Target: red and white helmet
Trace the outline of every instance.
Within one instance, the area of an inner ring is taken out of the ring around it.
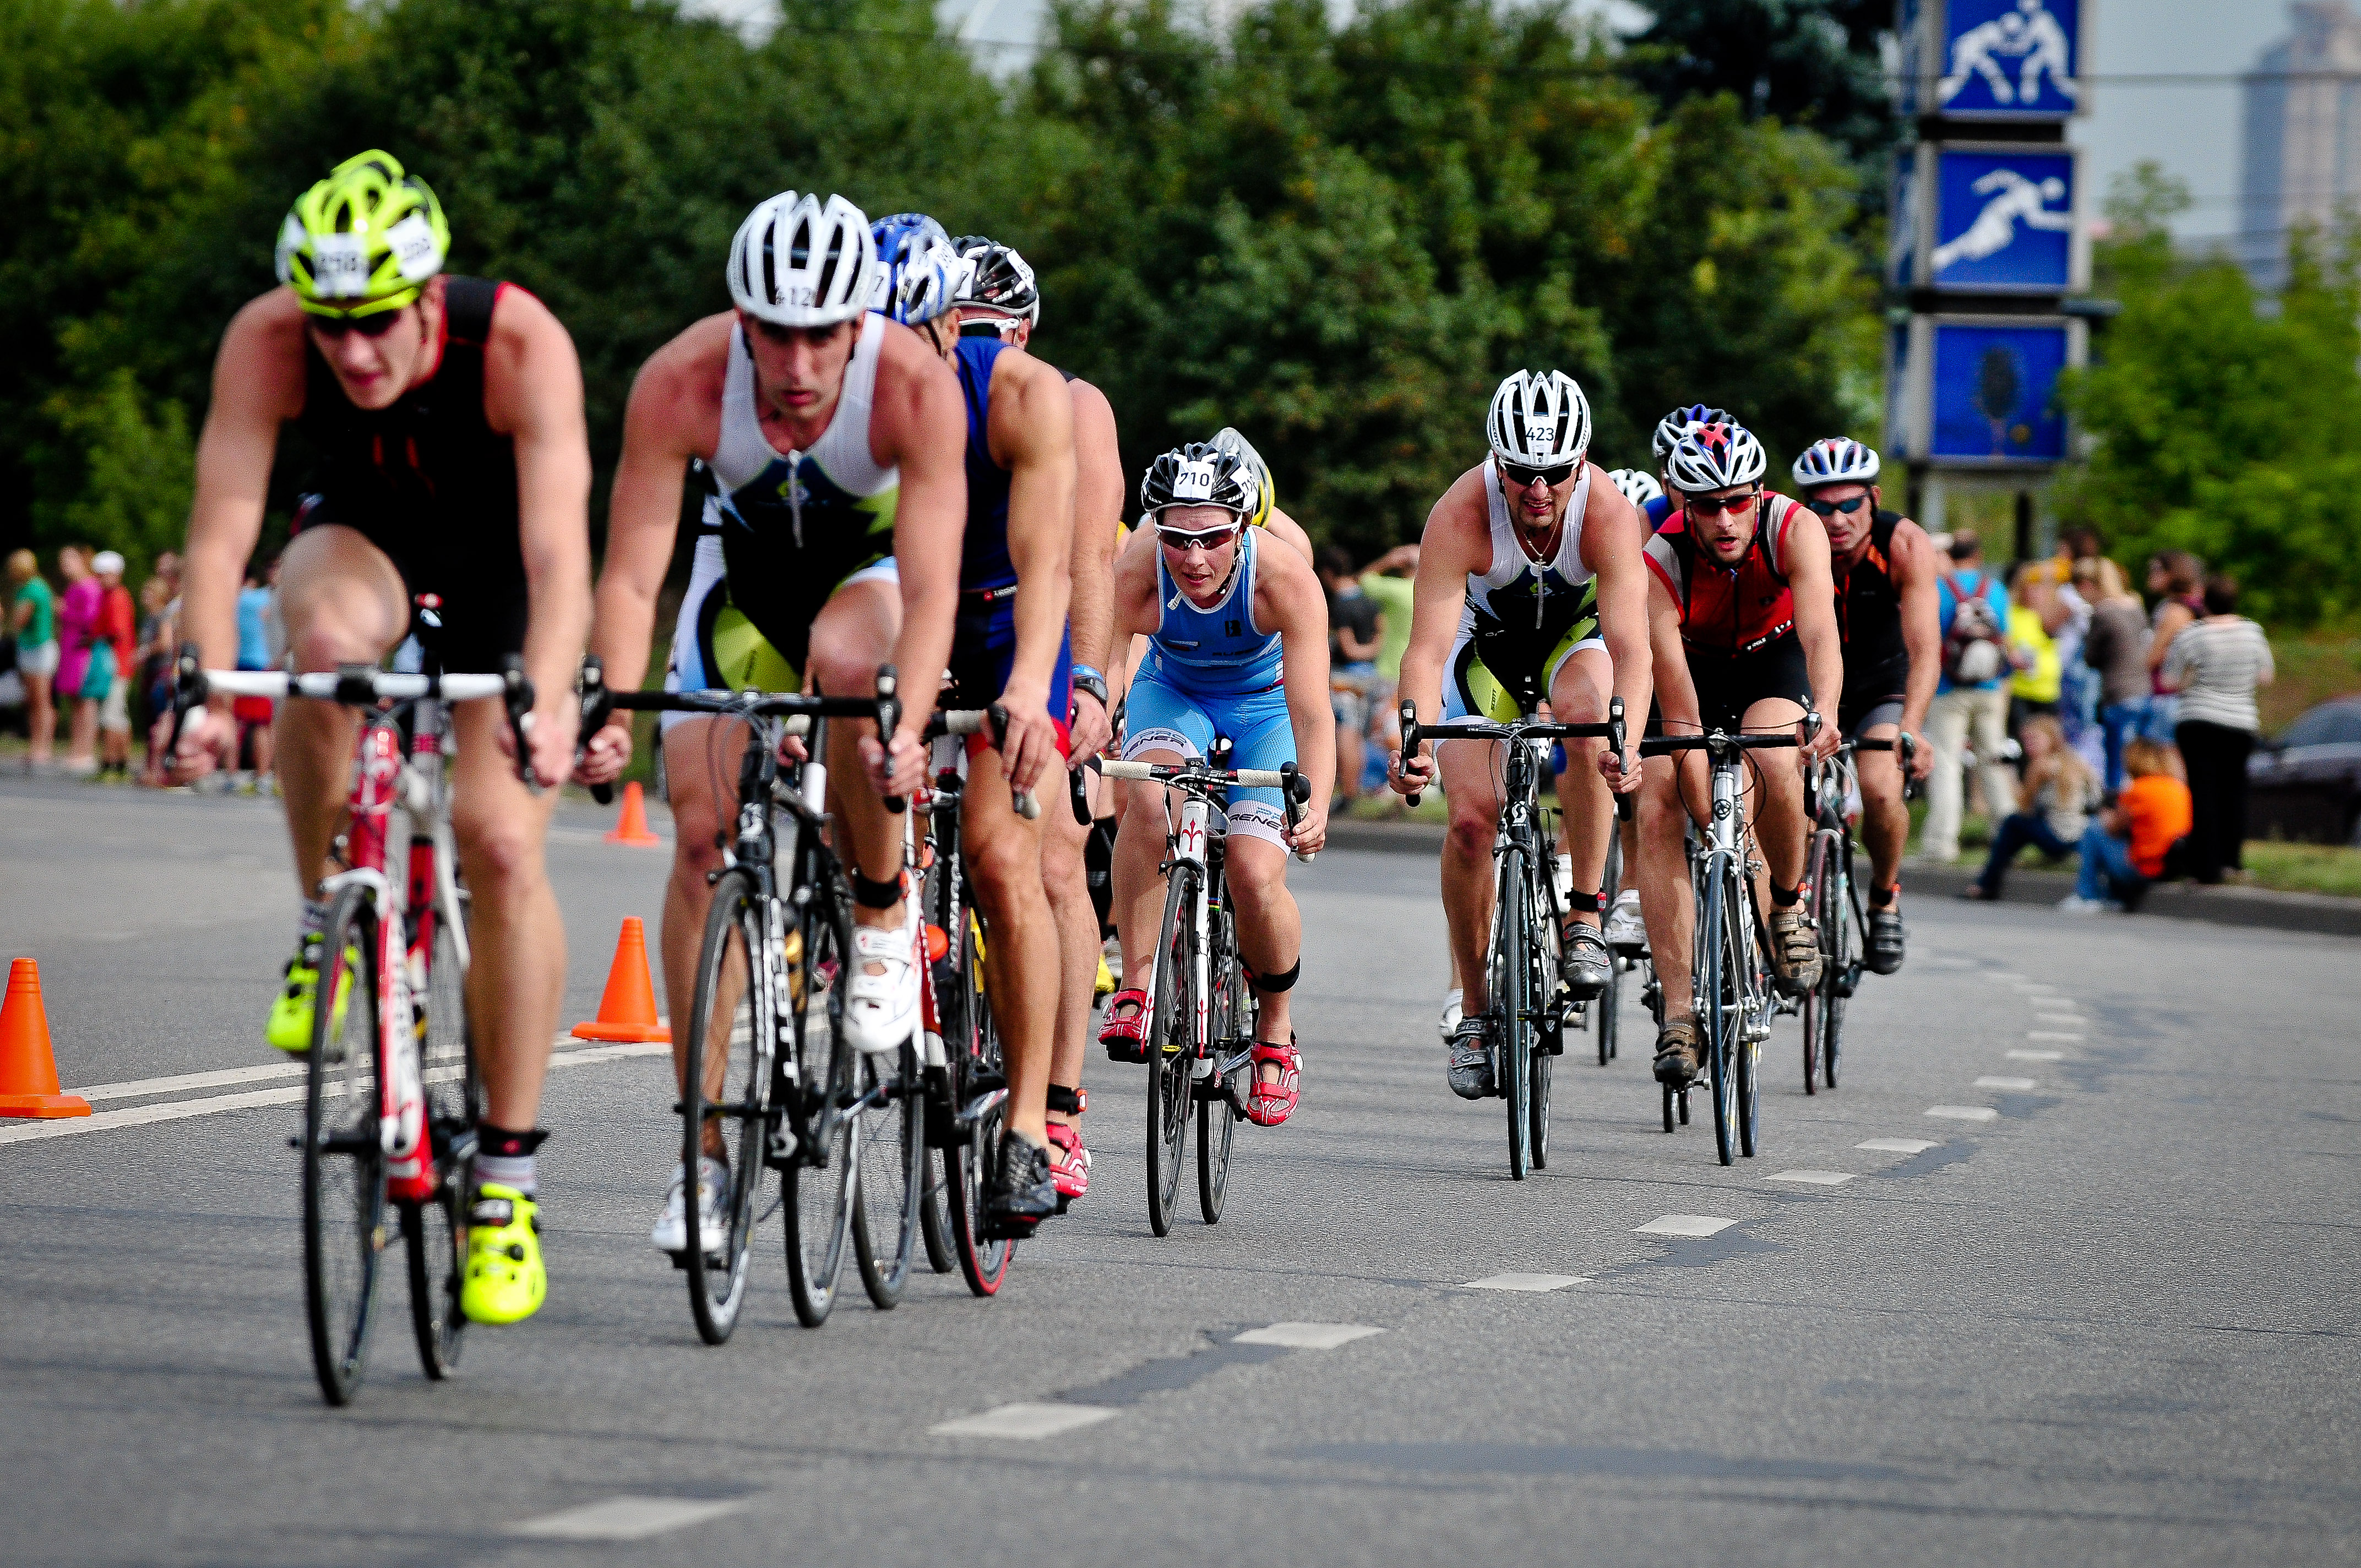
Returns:
[[[1801,489],[1847,483],[1872,484],[1880,473],[1880,461],[1877,452],[1850,438],[1836,437],[1815,442],[1792,465],[1793,478]]]
[[[1666,480],[1686,494],[1711,493],[1755,484],[1767,472],[1767,456],[1759,441],[1742,426],[1733,422],[1710,423],[1690,432],[1675,445],[1667,460]]]

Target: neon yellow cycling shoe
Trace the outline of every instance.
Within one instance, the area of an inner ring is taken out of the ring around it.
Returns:
[[[1093,995],[1098,998],[1110,997],[1115,989],[1115,981],[1106,959],[1105,954],[1103,950],[1098,956]]]
[[[471,1321],[489,1325],[510,1325],[534,1315],[546,1297],[546,1277],[538,1235],[538,1206],[534,1200],[510,1187],[487,1182],[478,1188],[467,1233],[467,1256],[461,1298],[462,1310]]]
[[[272,1004],[266,1028],[267,1044],[289,1054],[307,1054],[313,1037],[315,1001],[323,944],[318,935],[306,935],[284,970],[285,985]],[[341,1032],[349,998],[357,953],[341,969],[334,1005],[333,1030]]]

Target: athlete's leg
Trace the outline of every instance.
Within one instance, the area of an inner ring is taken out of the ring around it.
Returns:
[[[280,559],[280,604],[293,667],[297,672],[326,672],[346,663],[376,664],[403,635],[411,620],[407,591],[392,562],[356,530],[324,523],[297,533]],[[301,894],[310,900],[323,876],[346,800],[357,716],[341,705],[297,699],[279,703],[276,719],[276,756]]]
[[[1047,1146],[1046,1103],[1054,1046],[1060,988],[1059,935],[1041,879],[1042,850],[1039,825],[1017,815],[995,752],[983,752],[972,762],[962,802],[962,828],[970,872],[987,924],[986,970],[995,1025],[1003,1043],[1008,1082],[1008,1127],[1038,1146]]]
[[[832,596],[811,625],[808,661],[810,682],[822,696],[863,696],[874,695],[876,670],[889,658],[899,630],[901,604],[898,584],[888,579],[849,581]],[[867,784],[857,750],[858,739],[875,730],[870,722],[838,719],[828,724],[831,793],[847,841],[848,857],[865,878],[880,883],[898,878],[903,867],[904,817],[887,811],[881,798]],[[855,903],[855,923],[887,929],[901,927],[906,917],[902,902],[876,909]],[[903,693],[906,707],[932,708],[935,693]]]
[[[1567,766],[1556,778],[1565,852],[1570,856],[1576,894],[1595,894],[1600,889],[1615,820],[1612,793],[1598,770],[1598,758],[1605,747],[1604,740],[1568,739],[1564,744]],[[1604,647],[1578,647],[1562,663],[1550,685],[1551,713],[1559,723],[1577,724],[1604,723],[1613,686],[1613,664]],[[1602,922],[1598,911],[1577,906],[1571,918],[1597,928]]]
[[[1299,968],[1303,948],[1300,909],[1286,883],[1287,851],[1282,845],[1232,830],[1226,839],[1224,878],[1235,908],[1240,957],[1252,975],[1281,977]],[[1259,1011],[1256,1039],[1277,1044],[1289,1044],[1291,1034],[1291,985],[1276,991],[1255,986]],[[1262,1077],[1274,1081],[1278,1076],[1276,1063],[1265,1063]]]
[[[1487,951],[1495,891],[1495,865],[1492,852],[1502,809],[1498,774],[1500,747],[1490,741],[1445,740],[1434,747],[1449,814],[1449,825],[1441,858],[1441,888],[1455,968],[1463,992],[1463,1014],[1475,1015],[1488,1007]]]
[[[541,1090],[561,1009],[566,974],[566,942],[561,913],[545,874],[545,834],[559,792],[529,793],[500,744],[506,719],[498,700],[462,703],[453,709],[458,747],[454,777],[454,828],[462,868],[472,899],[467,1005],[485,1084],[488,1120],[495,1126],[523,1134],[535,1126]]]
[[[1098,916],[1090,892],[1084,858],[1092,828],[1075,822],[1068,799],[1049,800],[1048,795],[1066,795],[1065,781],[1046,774],[1042,784],[1041,878],[1056,929],[1060,973],[1049,1083],[1069,1090],[1079,1090],[1089,1041],[1089,1026],[1100,947]],[[1077,1113],[1051,1111],[1050,1121],[1072,1123]]]
[[[1773,887],[1794,892],[1803,880],[1808,846],[1801,751],[1794,749],[1752,751],[1746,753],[1754,797],[1753,828],[1763,852],[1764,870]],[[1800,705],[1784,697],[1763,697],[1750,705],[1741,722],[1747,733],[1769,734],[1793,731],[1805,712]]]
[[[1694,1015],[1690,952],[1696,916],[1685,839],[1689,815],[1677,784],[1685,772],[1691,797],[1708,799],[1705,769],[1699,765],[1702,753],[1683,753],[1678,757],[1651,757],[1642,762],[1642,783],[1637,812],[1637,872],[1652,959],[1661,989],[1664,1019],[1667,1023]]]
[[[750,731],[742,722],[697,716],[682,719],[662,731],[667,795],[675,825],[675,853],[665,890],[660,942],[676,1084],[684,1086],[698,966],[712,893],[709,876],[722,866],[719,839],[735,812],[723,802],[733,801],[741,761]],[[707,1123],[703,1141],[708,1153],[720,1158],[726,1150],[719,1120]],[[727,1058],[716,1052],[709,1065],[717,1092]]]
[[[1908,817],[1904,796],[1904,776],[1896,751],[1858,751],[1855,758],[1863,806],[1861,838],[1872,865],[1872,889],[1896,887],[1908,829]],[[1871,726],[1858,739],[1894,741],[1898,730],[1895,723]]]

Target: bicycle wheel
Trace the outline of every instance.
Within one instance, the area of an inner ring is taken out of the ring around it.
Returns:
[[[1739,956],[1738,977],[1741,984],[1740,1014],[1742,1022],[1735,1053],[1739,1133],[1741,1155],[1751,1158],[1757,1154],[1762,1043],[1754,1035],[1752,1021],[1761,1017],[1763,1034],[1768,1035],[1771,1003],[1769,986],[1768,934],[1754,898],[1752,880],[1748,878],[1731,905],[1733,922],[1731,951]]]
[[[722,1234],[707,1236],[695,1196],[686,1206],[685,1268],[693,1316],[702,1340],[717,1345],[730,1338],[745,1299],[760,1195],[765,1176],[773,1028],[767,1002],[752,981],[763,930],[757,883],[750,872],[733,868],[716,883],[699,956],[697,989],[686,1040],[685,1085],[681,1097],[683,1165],[694,1182],[701,1156],[717,1158],[725,1166],[730,1185]],[[801,975],[790,970],[786,983],[796,985]],[[789,955],[798,951],[790,937]]]
[[[1198,1013],[1195,992],[1197,869],[1182,863],[1172,868],[1154,981],[1154,1004],[1148,1050],[1149,1070],[1146,1147],[1149,1217],[1155,1235],[1169,1235],[1175,1217],[1193,1097],[1191,1074],[1197,1051]]]
[[[1533,1169],[1547,1168],[1551,1080],[1554,1059],[1562,1043],[1544,1021],[1537,1024],[1528,1078],[1529,1135]],[[1547,941],[1527,941],[1527,995],[1543,1015],[1555,1013],[1561,999],[1554,994],[1554,977],[1556,971],[1556,942],[1553,935]],[[1536,905],[1532,888],[1527,888],[1527,929],[1538,935],[1543,933],[1551,915],[1546,906]]]
[[[1592,1025],[1597,1035],[1600,1066],[1605,1066],[1617,1058],[1620,1051],[1620,1010],[1623,989],[1626,960],[1610,957],[1608,987],[1591,1005]]]
[[[787,1272],[796,1313],[806,1328],[824,1324],[835,1302],[837,1282],[847,1248],[857,1190],[861,1117],[855,1110],[858,1053],[841,1036],[841,986],[851,946],[845,912],[830,879],[815,868],[810,884],[816,893],[804,919],[803,970],[791,992],[796,1018],[798,1079],[793,1091],[800,1111],[799,1145],[783,1179]]]
[[[1737,872],[1727,857],[1718,852],[1709,861],[1698,909],[1694,972],[1700,1004],[1697,1015],[1712,1083],[1717,1154],[1721,1164],[1730,1166],[1737,1156],[1737,1089],[1734,1067],[1743,1025],[1742,991],[1730,938]]]
[[[1831,959],[1822,977],[1827,998],[1823,1010],[1823,1035],[1819,1053],[1824,1086],[1831,1090],[1837,1088],[1840,1034],[1849,997],[1854,985],[1859,959],[1855,946],[1861,931],[1855,918],[1853,847],[1849,833],[1839,841],[1838,862],[1842,873],[1839,886],[1825,899],[1823,938]],[[1832,930],[1836,933],[1832,940],[1825,934]]]
[[[961,1126],[958,1142],[943,1150],[946,1204],[958,1263],[972,1294],[989,1298],[1001,1288],[1016,1244],[983,1236],[983,1208],[1005,1128],[1005,1102],[998,1102]],[[1005,1084],[1001,1049],[984,986],[981,925],[972,910],[962,908],[949,912],[961,938],[952,955],[958,982],[940,997],[946,1008],[947,1047],[954,1109],[961,1114]]]
[[[917,1251],[928,1165],[917,1051],[907,1043],[897,1054],[863,1057],[857,1083],[862,1106],[853,1225],[855,1257],[867,1292],[875,1307],[887,1310],[898,1303]]]
[[[1835,835],[1823,826],[1813,834],[1807,855],[1806,885],[1812,890],[1813,908],[1816,918],[1822,961],[1821,979],[1802,997],[1800,1012],[1804,1087],[1807,1096],[1817,1092],[1825,1011],[1833,991],[1830,981],[1834,963],[1828,948],[1834,932],[1827,916],[1826,897],[1833,880],[1832,850]]]
[[[428,973],[427,1033],[420,1046],[437,1187],[423,1202],[402,1206],[412,1324],[423,1368],[431,1379],[447,1378],[458,1365],[467,1320],[460,1304],[466,1258],[466,1214],[472,1190],[477,1124],[482,1110],[480,1082],[466,1015],[464,981],[456,931],[438,924]]]
[[[1510,1172],[1514,1179],[1525,1179],[1532,1167],[1532,1063],[1534,1054],[1529,948],[1536,939],[1527,926],[1530,898],[1524,850],[1512,843],[1499,857],[1498,871],[1499,894],[1492,941],[1491,972],[1495,979],[1491,1009],[1499,1026],[1495,1082],[1507,1102]]]
[[[1224,906],[1213,917],[1213,950],[1210,966],[1212,1052],[1216,1061],[1246,1048],[1246,1042],[1256,1036],[1257,1010],[1236,948],[1233,913]],[[1250,1061],[1224,1079],[1202,1079],[1203,1099],[1198,1112],[1197,1164],[1201,1212],[1206,1224],[1217,1223],[1223,1212],[1237,1113],[1234,1106],[1239,1078],[1256,1071]]]
[[[379,911],[367,889],[350,885],[338,894],[327,917],[307,1071],[302,1167],[306,1308],[314,1370],[327,1403],[347,1404],[363,1377],[379,1261],[388,1240],[384,1163],[380,1141],[382,1048],[379,994],[381,957]]]

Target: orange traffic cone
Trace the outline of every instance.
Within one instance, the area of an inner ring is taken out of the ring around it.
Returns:
[[[18,957],[11,962],[5,1001],[0,1003],[0,1116],[50,1119],[91,1115],[92,1108],[85,1099],[61,1092],[42,1001],[36,960]]]
[[[617,826],[605,836],[606,842],[638,847],[661,847],[665,841],[651,830],[647,820],[642,786],[636,781],[625,784],[623,801]]]
[[[670,1029],[658,1021],[642,919],[632,916],[623,919],[618,948],[596,1020],[579,1024],[571,1031],[577,1038],[608,1042],[669,1042]]]

